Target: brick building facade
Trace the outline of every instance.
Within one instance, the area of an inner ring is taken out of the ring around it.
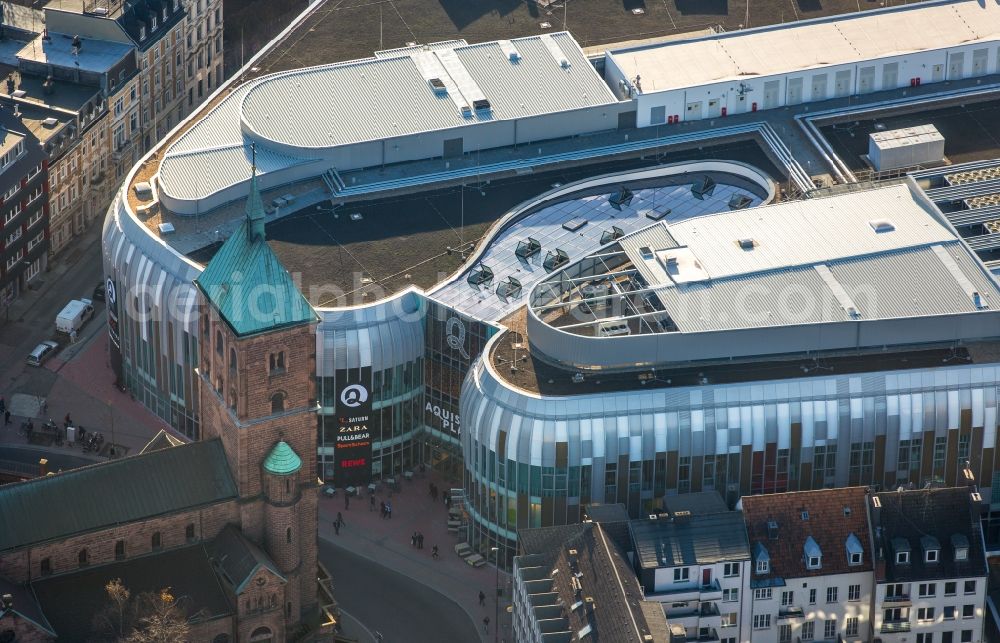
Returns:
[[[86,640],[95,614],[108,603],[103,586],[117,577],[134,593],[171,586],[174,594],[191,598],[191,641],[281,641],[306,634],[318,611],[321,630],[333,627],[328,591],[317,583],[317,521],[319,481],[316,470],[315,420],[316,416],[314,314],[267,246],[263,233],[263,208],[255,191],[248,201],[246,226],[224,243],[199,280],[202,347],[198,381],[204,441],[144,451],[138,455],[0,488],[0,522],[11,527],[0,533],[0,636],[13,634],[17,641]],[[258,300],[229,292],[237,269],[266,287],[270,307],[262,315]]]

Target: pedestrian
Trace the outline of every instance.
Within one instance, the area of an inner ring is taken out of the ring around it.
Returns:
[[[344,523],[341,512],[338,511],[336,520],[337,520],[338,523],[343,524],[345,524]]]
[[[334,530],[336,535],[339,535],[341,524],[339,520],[335,520],[333,523]]]
[[[68,412],[65,417],[64,423],[66,427],[68,427],[72,425],[71,415]]]
[[[373,512],[375,507],[375,497],[374,495],[370,495],[370,512]]]
[[[347,493],[345,493],[345,510],[349,510],[350,499],[350,495]]]
[[[423,549],[424,536],[421,532],[417,532],[417,548],[419,549]]]
[[[5,426],[11,424],[11,419],[10,421],[11,414],[9,410],[4,411],[4,422]]]
[[[432,546],[432,558],[437,559],[439,556],[439,549],[437,545]]]
[[[485,616],[483,620],[484,628],[484,632],[488,634],[489,628],[490,620],[488,616]]]
[[[386,504],[383,500],[380,503],[381,518],[384,519],[386,518]]]
[[[446,508],[450,509],[451,505],[451,497],[450,493],[446,492],[445,491],[444,499],[444,503],[445,501]]]
[[[485,606],[485,601],[486,597],[485,593],[481,590],[480,589],[479,596],[479,602],[480,606]]]
[[[411,536],[411,547],[412,547],[416,548],[417,546],[418,536],[416,531],[415,530]]]
[[[0,396],[0,412],[5,412],[6,410],[5,398],[2,396]]]
[[[386,518],[391,519],[392,510],[391,503],[387,503],[386,506]]]

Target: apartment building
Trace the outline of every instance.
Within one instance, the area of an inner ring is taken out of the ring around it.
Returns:
[[[988,574],[981,521],[982,499],[974,486],[964,488],[934,488],[876,493],[868,497],[867,508],[872,529],[875,554],[875,585],[873,615],[875,638],[885,643],[979,643],[984,640],[984,613]]]
[[[873,583],[871,547],[866,512],[866,487],[852,487],[744,497],[741,501],[753,566],[750,583],[752,609],[750,638],[754,641],[774,641],[781,643],[820,641],[869,641],[872,637],[870,612]]]
[[[40,13],[39,30],[17,53],[18,68],[9,71],[5,87],[0,87],[0,97],[7,102],[47,110],[58,122],[67,121],[70,126],[47,147],[51,184],[51,256],[63,250],[94,221],[102,217],[120,180],[142,155],[217,87],[221,77],[222,17],[221,0],[127,0],[121,3],[105,0],[83,0],[79,12],[46,6]]]
[[[567,643],[584,640],[646,643],[668,640],[670,635],[662,609],[658,603],[644,599],[642,590],[624,552],[605,531],[600,523],[588,522],[580,524],[521,530],[522,554],[514,557],[512,606],[513,622],[513,639],[521,643]]]
[[[0,109],[0,314],[46,267],[49,242],[48,215],[47,159],[40,140],[29,130],[23,128],[21,120],[13,115],[10,109]]]
[[[718,494],[714,494],[722,503],[721,511],[698,513],[685,509],[631,521],[630,526],[634,544],[636,570],[647,600],[660,602],[672,629],[679,635],[682,628],[687,640],[709,640],[724,643],[748,642],[750,638],[749,616],[750,562],[748,540],[742,514],[727,509]]]

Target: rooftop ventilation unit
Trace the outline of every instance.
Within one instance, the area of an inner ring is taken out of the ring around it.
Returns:
[[[363,219],[362,213],[358,212],[354,212],[349,215],[350,220],[355,221],[359,221]]]
[[[983,310],[989,307],[981,295],[977,290],[972,293],[972,299],[973,303],[977,310]]]
[[[569,69],[571,65],[569,61],[567,59],[563,58],[564,59],[560,59],[559,63],[561,68],[565,69]]]
[[[743,238],[738,240],[739,246],[742,250],[753,250],[756,244],[752,238]]]
[[[509,61],[513,63],[515,63],[519,62],[521,58],[520,54],[516,51],[511,51],[509,54]]]
[[[439,78],[429,78],[428,83],[435,95],[443,96],[448,94],[448,90],[443,81]]]
[[[490,101],[484,98],[473,101],[473,108],[477,111],[491,111],[491,106]]]
[[[174,233],[175,229],[172,223],[167,222],[159,224],[158,228],[161,235],[168,235]]]
[[[472,118],[472,108],[468,105],[462,105],[461,110],[462,116],[465,118]]]
[[[55,127],[58,123],[57,119],[53,117],[49,117],[42,121],[43,126],[49,128]]]
[[[876,233],[879,234],[890,232],[895,230],[894,224],[890,221],[886,219],[874,219],[869,221],[869,224]]]

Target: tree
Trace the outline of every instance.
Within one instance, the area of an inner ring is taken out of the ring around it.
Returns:
[[[104,586],[109,600],[105,607],[94,619],[93,631],[104,640],[119,643],[173,643],[187,639],[189,634],[187,611],[182,600],[175,597],[168,587],[155,592],[149,591],[133,596],[119,579],[113,579]]]

